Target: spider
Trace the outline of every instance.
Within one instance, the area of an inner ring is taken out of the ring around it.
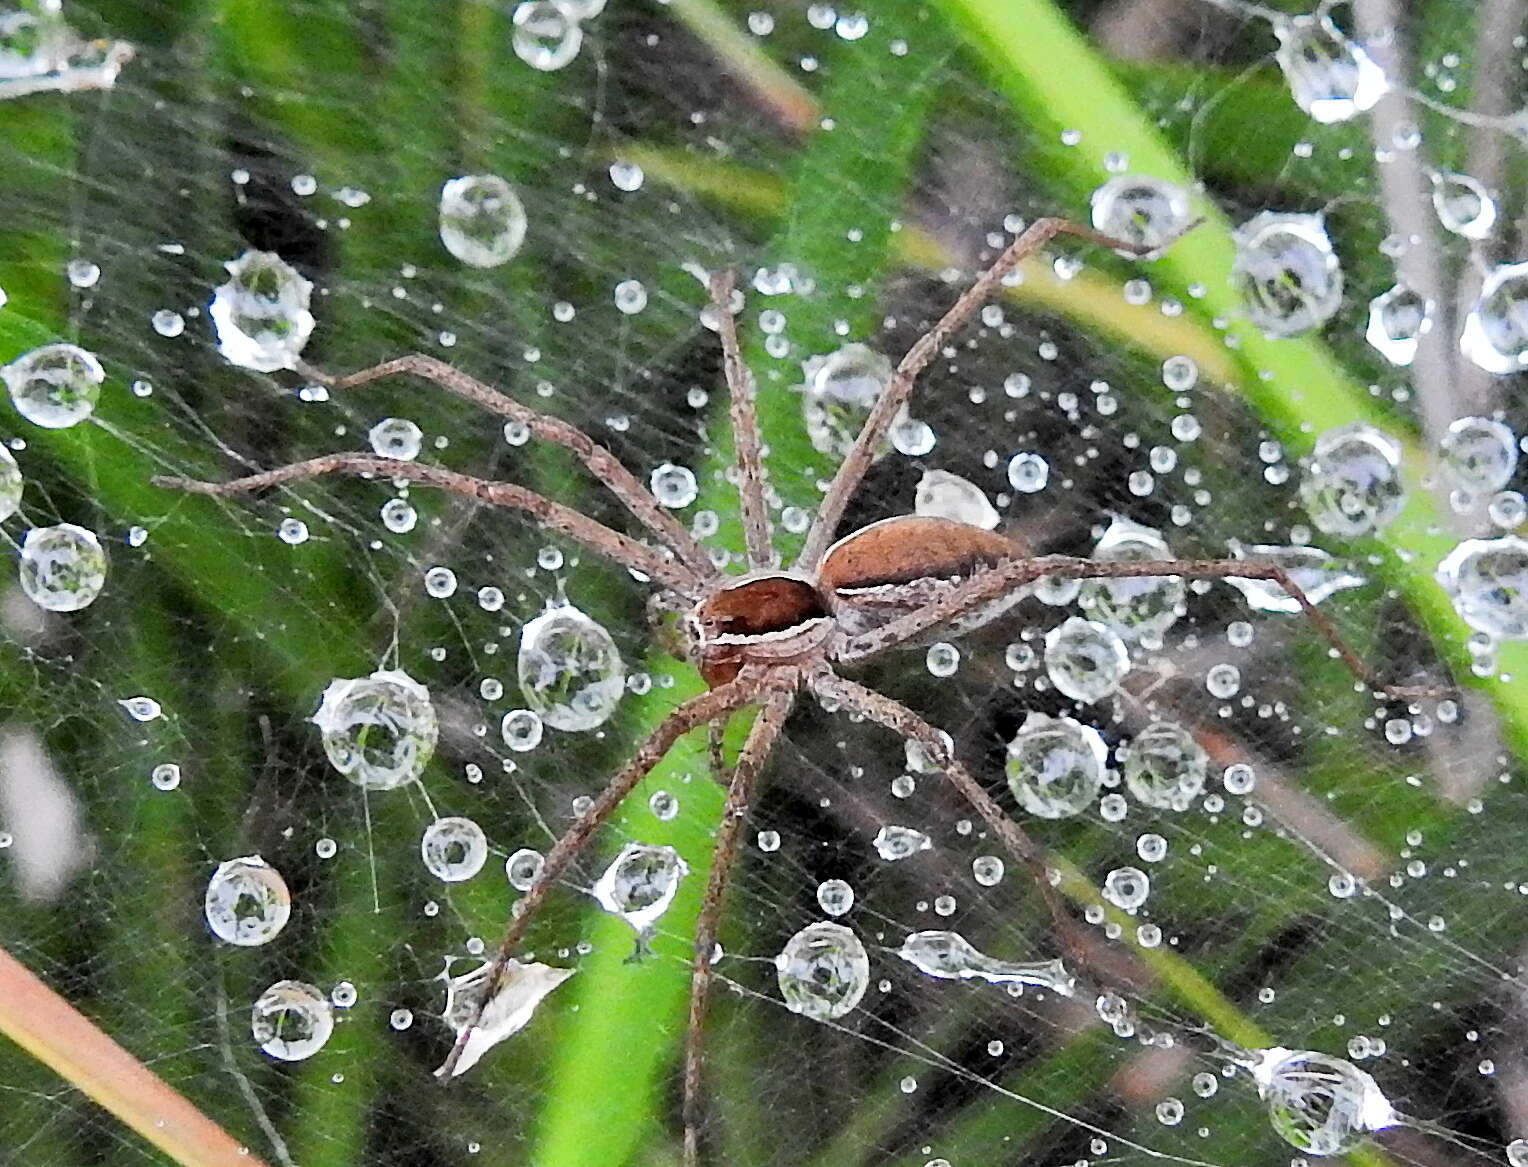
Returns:
[[[942,626],[971,627],[998,614],[1040,578],[1162,577],[1267,579],[1285,588],[1356,677],[1389,698],[1434,696],[1434,688],[1384,686],[1280,564],[1245,560],[1100,561],[1062,556],[1028,557],[999,533],[944,518],[905,515],[876,522],[835,541],[837,527],[921,372],[1024,258],[1063,233],[1139,256],[1150,250],[1059,218],[1041,218],[1026,228],[901,359],[831,481],[794,564],[783,568],[772,544],[752,378],[743,360],[731,308],[735,279],[730,271],[711,276],[709,291],[722,346],[738,466],[747,570],[734,576],[721,572],[698,543],[613,454],[573,425],[531,409],[442,361],[416,353],[334,379],[304,365],[298,370],[339,390],[404,373],[419,376],[570,451],[615,494],[659,546],[655,548],[526,488],[427,465],[358,453],[333,453],[222,483],[159,477],[159,486],[224,497],[335,473],[404,479],[514,510],[657,583],[678,609],[688,655],[709,688],[671,711],[548,852],[539,879],[520,900],[487,972],[482,993],[438,1075],[448,1082],[484,1007],[503,986],[510,960],[553,886],[627,796],[683,735],[704,726],[714,728],[747,706],[760,709],[731,770],[696,930],[683,1079],[684,1156],[688,1167],[698,1164],[701,1109],[702,1028],[723,901],[738,853],[744,817],[798,694],[805,689],[828,708],[857,714],[917,744],[1027,871],[1060,920],[1042,851],[952,753],[941,732],[908,706],[842,675],[839,670],[916,641]]]

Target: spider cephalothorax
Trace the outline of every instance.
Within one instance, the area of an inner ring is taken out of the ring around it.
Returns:
[[[924,369],[1020,261],[1060,233],[1074,234],[1127,252],[1141,249],[1058,219],[1040,219],[1019,235],[900,361],[831,482],[794,565],[780,569],[770,529],[753,384],[739,349],[732,313],[733,277],[723,272],[711,282],[711,309],[721,336],[740,474],[740,507],[747,554],[747,573],[726,577],[694,538],[608,450],[565,421],[538,412],[432,357],[408,355],[336,380],[305,366],[302,374],[343,390],[400,372],[418,375],[572,452],[630,511],[650,541],[644,542],[518,485],[476,478],[442,467],[357,453],[325,455],[223,484],[166,478],[161,484],[214,496],[233,494],[333,473],[362,474],[432,486],[527,514],[539,524],[627,567],[678,601],[688,653],[710,688],[674,708],[637,746],[625,765],[573,820],[546,856],[538,879],[517,904],[476,1000],[440,1073],[447,1080],[457,1072],[463,1049],[506,982],[510,964],[541,904],[607,819],[683,735],[702,726],[717,726],[748,706],[759,711],[726,780],[727,798],[696,931],[684,1080],[685,1161],[692,1166],[699,1157],[701,1033],[722,904],[749,804],[798,693],[806,689],[826,707],[859,715],[918,745],[1008,852],[1030,873],[1058,920],[1063,914],[1041,850],[952,753],[947,738],[909,707],[840,675],[839,668],[927,638],[935,630],[974,628],[1012,605],[1040,578],[1141,577],[1250,578],[1274,581],[1293,597],[1356,675],[1391,696],[1416,697],[1436,690],[1387,688],[1357,657],[1282,567],[1254,561],[1100,561],[1059,556],[1034,558],[999,533],[943,518],[909,515],[872,524],[833,542],[844,513]]]

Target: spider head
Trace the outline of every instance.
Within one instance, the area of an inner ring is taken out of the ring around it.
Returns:
[[[766,572],[730,578],[700,600],[685,618],[684,625],[691,656],[708,684],[714,687],[732,680],[744,663],[779,664],[797,662],[824,647],[833,624],[816,588],[807,578],[784,572]]]

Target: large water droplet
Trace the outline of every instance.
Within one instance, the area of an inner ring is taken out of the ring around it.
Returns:
[[[1357,1146],[1366,1132],[1382,1129],[1395,1123],[1395,1114],[1372,1077],[1347,1061],[1316,1052],[1292,1052],[1279,1047],[1261,1051],[1261,1060],[1252,1073],[1267,1107],[1273,1129],[1288,1143],[1306,1153],[1318,1156],[1341,1155]]]
[[[1388,525],[1403,511],[1405,498],[1399,471],[1401,449],[1393,439],[1366,423],[1354,423],[1324,432],[1316,442],[1299,489],[1301,498],[1314,524],[1325,533],[1350,537],[1368,535]]]
[[[1481,368],[1496,374],[1506,374],[1528,369],[1528,262],[1498,266],[1485,280],[1478,300],[1466,318],[1459,342],[1460,351]]]
[[[881,858],[887,861],[896,861],[907,858],[921,851],[929,850],[932,846],[932,842],[926,834],[913,828],[895,825],[884,825],[879,830],[873,842],[874,847]]]
[[[310,1057],[323,1047],[333,1032],[334,1023],[331,1005],[323,993],[311,984],[293,980],[282,980],[271,985],[255,1002],[251,1011],[251,1030],[255,1040],[267,1055],[283,1061],[299,1061]]]
[[[1235,230],[1236,252],[1231,279],[1242,295],[1249,318],[1269,337],[1293,337],[1323,324],[1341,307],[1343,288],[1342,270],[1321,216],[1264,211]]]
[[[1187,192],[1173,184],[1154,177],[1138,175],[1120,175],[1110,179],[1094,190],[1091,196],[1091,220],[1097,230],[1112,237],[1134,243],[1149,250],[1146,257],[1152,257],[1183,233],[1191,219],[1191,205]],[[1124,252],[1135,258],[1136,252]]]
[[[373,452],[380,456],[409,461],[414,460],[421,451],[423,439],[422,431],[416,423],[406,418],[388,417],[378,422],[368,431],[368,440]]]
[[[1068,717],[1057,718],[1031,711],[1015,736],[1008,744],[1005,771],[1010,789],[1022,808],[1033,815],[1054,819],[1076,815],[1093,803],[1101,784],[1107,751],[1099,732]]]
[[[567,605],[551,608],[526,624],[522,630],[517,665],[519,683],[527,703],[549,726],[572,732],[596,729],[612,715],[624,691],[625,681],[621,657],[607,629],[578,609]]]
[[[448,180],[442,187],[439,203],[439,234],[445,248],[461,262],[477,268],[491,268],[505,263],[517,253],[524,240],[528,223],[523,205],[509,182],[496,175],[469,175]]]
[[[70,427],[90,416],[94,411],[105,375],[99,360],[87,350],[71,344],[50,344],[31,350],[0,369],[15,408],[27,420],[44,428],[57,429]]]
[[[1422,337],[1431,330],[1435,305],[1407,286],[1399,283],[1371,300],[1365,337],[1369,344],[1394,365],[1408,367],[1414,359]]]
[[[1241,544],[1233,541],[1231,547],[1234,558],[1274,564],[1283,568],[1314,605],[1337,592],[1361,586],[1367,581],[1320,548],[1301,545]],[[1228,577],[1226,582],[1242,593],[1250,607],[1258,611],[1289,614],[1301,611],[1300,603],[1277,580]]]
[[[48,0],[30,4],[29,9],[0,13],[0,99],[14,98],[41,92],[77,92],[85,89],[111,89],[123,65],[134,57],[133,47],[125,42],[84,39],[63,20],[58,0]]]
[[[1130,661],[1124,642],[1112,628],[1102,623],[1072,617],[1046,634],[1044,659],[1047,674],[1057,690],[1074,700],[1085,703],[1097,702],[1115,691],[1129,671]]]
[[[83,609],[98,597],[104,586],[107,570],[106,556],[95,533],[73,524],[66,524],[32,529],[25,534],[20,558],[19,581],[24,592],[38,606],[51,611],[66,612]]]
[[[1389,88],[1383,72],[1363,48],[1345,36],[1324,11],[1280,20],[1273,27],[1279,42],[1275,55],[1296,103],[1316,121],[1325,124],[1345,121],[1373,107]]]
[[[805,390],[803,401],[805,428],[813,446],[820,452],[842,458],[848,453],[866,418],[891,379],[893,368],[889,358],[863,344],[850,343],[828,355],[814,357],[804,362]],[[891,448],[884,441],[875,453],[878,458]],[[906,420],[905,408],[898,416],[898,422]]]
[[[638,935],[637,955],[643,954],[653,926],[672,904],[680,882],[688,873],[688,866],[673,847],[628,842],[600,876],[591,890],[592,895],[604,910],[623,919]]]
[[[964,478],[949,472],[938,469],[925,471],[915,490],[915,515],[943,518],[988,530],[995,529],[999,520],[998,513],[980,487]]]
[[[288,922],[291,908],[291,897],[285,881],[279,872],[257,855],[227,860],[219,865],[210,879],[205,893],[204,910],[208,925],[217,937],[228,943],[240,946],[259,946],[276,937]]]
[[[1489,494],[1504,489],[1517,467],[1519,451],[1517,440],[1511,429],[1500,421],[1482,417],[1464,417],[1451,423],[1440,442],[1440,467],[1452,486],[1459,490],[1479,495]]]
[[[1440,563],[1436,574],[1460,616],[1468,625],[1494,638],[1509,639],[1528,639],[1528,541],[1514,534],[1491,539],[1464,540]]]
[[[571,6],[557,0],[525,0],[514,9],[512,45],[517,56],[532,68],[542,71],[553,71],[563,68],[576,57],[581,46],[583,33],[577,17]]]
[[[419,777],[433,753],[438,735],[437,718],[427,689],[400,670],[385,670],[366,678],[334,679],[326,689],[312,721],[319,728],[325,752],[334,768],[361,787],[374,790],[391,789]]]
[[[845,926],[829,922],[819,922],[807,926],[792,936],[775,960],[778,984],[785,1003],[792,1011],[819,1021],[835,1020],[852,1011],[862,998],[869,984],[869,960],[864,946],[855,934]]]
[[[21,504],[24,488],[24,480],[18,464],[8,448],[0,444],[0,521],[10,518],[16,513]]]
[[[264,372],[294,368],[316,322],[309,308],[313,285],[275,252],[249,251],[224,265],[231,278],[215,289],[209,312],[217,334],[219,351],[226,360],[238,366]]]
[[[1079,594],[1079,605],[1093,618],[1108,624],[1127,640],[1154,643],[1182,616],[1186,588],[1182,578],[1165,576],[1089,580],[1082,584]],[[1172,551],[1159,531],[1117,516],[1095,546],[1092,559],[1103,562],[1118,562],[1173,559]]]
[[[961,935],[952,931],[921,931],[910,934],[896,954],[929,976],[941,979],[980,979],[995,984],[1026,984],[1053,990],[1064,995],[1072,995],[1076,981],[1059,960],[1025,963],[1003,961],[983,954]]]
[[[1144,805],[1178,811],[1185,810],[1204,788],[1208,763],[1207,754],[1190,733],[1175,723],[1156,722],[1143,729],[1122,751],[1125,783],[1134,797]]]
[[[1432,177],[1432,200],[1439,222],[1450,232],[1471,239],[1483,239],[1488,236],[1497,218],[1497,209],[1494,201],[1481,183],[1469,175],[1434,173]]]
[[[462,882],[475,876],[483,867],[488,853],[487,839],[481,827],[469,818],[454,816],[437,819],[426,828],[421,839],[421,853],[425,866],[436,878],[449,883]]]
[[[1122,910],[1133,912],[1145,902],[1150,893],[1150,881],[1146,873],[1135,867],[1127,866],[1111,870],[1105,878],[1102,890],[1104,898]]]
[[[487,1003],[463,1046],[461,1056],[453,1068],[452,1076],[461,1075],[474,1066],[489,1049],[525,1027],[543,999],[554,989],[573,975],[576,970],[510,960],[505,965],[498,989]],[[459,1041],[487,990],[491,962],[484,962],[468,973],[448,980],[444,1019]],[[442,1076],[443,1066],[434,1071],[437,1077]]]

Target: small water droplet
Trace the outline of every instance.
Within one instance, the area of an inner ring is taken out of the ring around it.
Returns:
[[[98,359],[87,350],[71,344],[48,344],[25,353],[0,369],[16,411],[33,424],[52,429],[68,428],[92,415],[106,374]]]
[[[377,422],[369,431],[368,438],[372,450],[379,456],[408,461],[414,460],[422,449],[423,435],[419,426],[409,419],[390,417]]]
[[[19,569],[19,582],[25,594],[40,607],[55,612],[77,611],[93,603],[103,590],[107,572],[107,557],[94,533],[78,526],[68,523],[28,530],[23,540]]]
[[[1460,351],[1482,369],[1495,374],[1508,374],[1528,368],[1528,262],[1498,266],[1485,280],[1479,298],[1467,316],[1459,340]]]
[[[1406,285],[1398,283],[1370,301],[1368,321],[1365,337],[1369,344],[1394,365],[1405,368],[1413,362],[1422,337],[1429,332],[1433,324],[1434,304]]]
[[[1450,597],[1459,615],[1468,625],[1493,638],[1508,639],[1528,639],[1528,542],[1514,534],[1491,539],[1462,540],[1438,566],[1436,577]]]
[[[1241,293],[1249,319],[1270,337],[1294,337],[1324,324],[1342,306],[1343,282],[1341,267],[1321,216],[1263,211],[1239,227],[1235,233],[1237,251],[1231,279]]]
[[[1110,626],[1076,617],[1070,618],[1046,634],[1044,658],[1047,675],[1058,691],[1078,702],[1095,703],[1114,693],[1130,670],[1129,652],[1122,640]]]
[[[894,825],[883,825],[872,843],[882,859],[888,861],[898,861],[932,848],[932,842],[926,834],[913,828]]]
[[[817,887],[817,901],[824,913],[830,916],[837,917],[844,915],[852,908],[855,898],[852,886],[842,879],[831,879],[823,882]]]
[[[1279,42],[1275,55],[1295,102],[1318,123],[1327,124],[1345,121],[1372,108],[1389,88],[1383,72],[1366,51],[1341,32],[1323,9],[1315,13],[1277,19],[1273,28]]]
[[[289,921],[292,900],[286,882],[279,872],[257,855],[227,860],[219,865],[209,880],[204,897],[204,914],[210,929],[221,940],[237,946],[259,946],[275,938]]]
[[[659,503],[668,509],[681,509],[692,504],[698,495],[698,487],[694,474],[688,468],[665,462],[652,472],[650,483],[652,492]]]
[[[251,1031],[256,1042],[267,1055],[282,1061],[301,1061],[318,1052],[332,1035],[334,1023],[330,1002],[315,986],[294,980],[283,980],[273,984],[255,1001],[251,1011]]]
[[[579,20],[570,8],[557,0],[525,0],[514,8],[512,44],[515,54],[526,64],[539,71],[550,72],[566,67],[579,53],[583,35]]]
[[[1102,233],[1146,248],[1145,258],[1154,258],[1161,249],[1181,235],[1191,220],[1191,206],[1187,192],[1173,184],[1154,177],[1139,175],[1119,175],[1110,179],[1094,190],[1091,196],[1091,217],[1093,226]],[[1140,259],[1137,252],[1123,251],[1125,255]]]
[[[782,997],[790,1010],[818,1021],[835,1020],[851,1012],[863,997],[869,983],[869,960],[864,946],[855,934],[842,924],[819,922],[807,926],[793,935],[775,959],[777,978]]]
[[[464,817],[452,816],[437,819],[426,828],[421,839],[421,854],[425,865],[432,875],[445,882],[455,883],[467,880],[478,874],[486,862],[488,847],[485,834],[473,820]]]
[[[444,182],[440,193],[438,230],[442,243],[455,258],[472,267],[490,269],[508,262],[519,250],[526,235],[528,220],[521,200],[509,183],[498,175],[463,175]]]
[[[1463,237],[1477,240],[1487,238],[1497,219],[1497,209],[1494,201],[1481,183],[1469,175],[1457,173],[1433,173],[1432,178],[1432,202],[1439,221],[1446,230]]]
[[[1067,717],[1057,718],[1032,710],[1007,748],[1006,775],[1011,792],[1024,810],[1039,817],[1056,819],[1076,815],[1090,805],[1097,795],[1102,781],[1107,749],[1098,731]]]

